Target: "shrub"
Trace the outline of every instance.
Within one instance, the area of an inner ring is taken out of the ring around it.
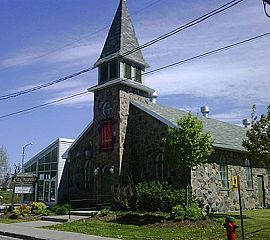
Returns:
[[[43,202],[33,202],[28,205],[30,207],[31,211],[32,214],[39,215],[45,215],[47,210],[47,207],[45,203]]]
[[[179,205],[178,205],[176,206],[175,206],[172,208],[171,217],[176,220],[180,220],[181,221],[185,219],[185,208],[183,206]]]
[[[22,206],[15,207],[15,209],[13,211],[14,214],[18,216],[26,216],[30,214],[31,214],[31,207],[30,207],[27,205],[20,205]]]
[[[204,219],[204,216],[202,210],[197,204],[193,203],[186,209],[186,219],[193,221],[198,221],[196,220]]]
[[[53,212],[58,215],[66,215],[69,213],[69,209],[72,207],[68,204],[64,204],[63,206],[60,206],[57,204],[53,206],[52,209]]]
[[[108,215],[110,211],[108,208],[105,208],[100,211],[100,215],[103,217]]]
[[[135,207],[137,210],[150,211],[160,211],[171,212],[173,206],[180,205],[184,206],[186,195],[185,190],[176,190],[170,185],[166,182],[153,181],[148,183],[145,182],[137,184],[135,187],[134,197],[133,201],[135,202]]]

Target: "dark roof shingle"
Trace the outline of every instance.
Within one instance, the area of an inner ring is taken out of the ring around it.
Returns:
[[[224,122],[215,119],[198,116],[198,118],[202,121],[203,127],[203,132],[209,132],[214,140],[214,146],[220,148],[226,149],[246,152],[245,148],[243,148],[242,144],[242,140],[246,138],[246,129],[242,127]],[[168,107],[162,106],[151,102],[145,103],[147,102],[141,102],[132,100],[132,104],[168,125],[171,126],[177,126],[177,121],[182,117],[188,114],[188,112]]]
[[[113,60],[114,58],[121,57],[125,53],[129,52],[135,48],[139,47],[139,43],[130,17],[128,11],[126,3],[124,0],[121,0],[117,10],[113,21],[111,26],[105,43],[100,57],[94,66],[96,67],[101,64],[105,62]],[[145,61],[142,54],[141,49],[128,55],[123,57],[123,58],[136,63],[145,67],[148,67],[148,65]]]

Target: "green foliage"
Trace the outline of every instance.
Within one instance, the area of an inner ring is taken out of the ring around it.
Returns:
[[[173,206],[180,205],[185,205],[185,190],[177,190],[173,189],[171,185],[166,182],[152,181],[153,182],[145,183],[147,182],[140,183],[135,186],[135,189],[133,201],[137,210],[148,211],[161,211],[170,212]]]
[[[208,158],[213,152],[213,141],[209,133],[203,133],[202,130],[203,129],[202,122],[198,118],[193,116],[190,112],[188,115],[181,118],[178,123],[179,128],[173,128],[169,127],[167,136],[163,139],[165,150],[165,156],[171,164],[177,166],[175,167],[188,168],[193,167],[207,162]]]
[[[30,210],[31,208],[31,213],[37,215],[42,215],[47,214],[47,207],[45,203],[43,202],[33,202],[29,204]]]
[[[22,206],[15,207],[15,209],[13,211],[14,214],[18,216],[26,216],[30,214],[31,214],[31,207],[27,205],[20,205]]]
[[[20,216],[26,216],[31,214],[32,215],[47,215],[48,213],[47,207],[45,203],[41,202],[33,202],[27,205],[22,205],[18,207],[16,207],[13,211],[14,214]]]
[[[202,210],[197,204],[193,203],[186,209],[186,219],[188,220],[195,221],[199,220],[204,219],[204,214],[203,216]]]
[[[268,106],[266,114],[261,115],[260,120],[256,115],[256,107],[257,106],[253,105],[252,110],[252,123],[251,127],[247,132],[246,137],[247,135],[247,139],[243,141],[243,145],[249,152],[252,160],[253,160],[260,164],[264,167],[269,167],[270,165],[270,105]]]
[[[107,216],[110,212],[111,211],[107,208],[102,209],[100,212],[100,214],[102,217]]]
[[[71,206],[69,204],[65,204],[61,206],[60,206],[57,204],[53,206],[52,209],[53,212],[58,215],[66,215],[68,214],[70,209],[71,209]]]
[[[177,205],[172,208],[171,217],[176,220],[180,220],[181,221],[185,219],[185,209],[184,207],[180,205]]]
[[[1,175],[5,176],[7,174],[8,170],[8,154],[6,148],[4,146],[0,146],[0,176],[3,176]],[[4,179],[0,179],[1,181]]]

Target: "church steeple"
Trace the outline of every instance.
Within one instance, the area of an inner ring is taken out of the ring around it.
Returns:
[[[118,58],[125,53],[126,53],[135,48],[139,47],[139,43],[130,17],[128,11],[127,5],[125,0],[121,0],[117,10],[113,21],[111,26],[103,49],[99,59],[95,64],[96,67],[102,63],[106,62],[118,57]],[[146,63],[140,50],[135,52],[124,57],[124,58],[141,65],[144,67],[148,67],[148,64]]]
[[[137,51],[125,56],[125,52],[126,53],[140,46],[130,17],[128,11],[127,5],[125,0],[120,0],[120,2],[111,26],[106,40],[101,54],[98,60],[94,65],[94,67],[99,67],[99,83],[107,81],[118,78],[125,78],[129,79],[134,78],[136,82],[136,75],[140,75],[141,72],[145,70],[149,66],[144,59],[141,50]],[[138,77],[137,81],[142,83],[142,81]]]

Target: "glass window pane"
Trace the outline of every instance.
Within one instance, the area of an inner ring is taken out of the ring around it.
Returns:
[[[125,78],[130,79],[131,79],[131,65],[130,65],[126,63],[125,66]]]
[[[51,153],[48,153],[45,157],[45,163],[49,163],[51,160],[51,156],[50,158]]]
[[[55,148],[52,152],[52,162],[57,162],[57,148]]]
[[[114,79],[118,77],[118,61],[114,61],[110,62],[110,79]]]
[[[45,157],[44,157],[40,159],[39,160],[39,164],[45,163]]]
[[[104,65],[103,63],[100,67],[100,80],[101,82],[109,80],[108,79],[108,65],[106,62]]]
[[[45,165],[43,164],[39,164],[38,169],[38,171],[44,171],[45,169]]]
[[[57,170],[57,163],[51,163],[51,170]]]
[[[136,67],[136,72],[135,79],[136,81],[142,83],[142,74],[141,76],[142,72],[141,69],[137,68]]]

